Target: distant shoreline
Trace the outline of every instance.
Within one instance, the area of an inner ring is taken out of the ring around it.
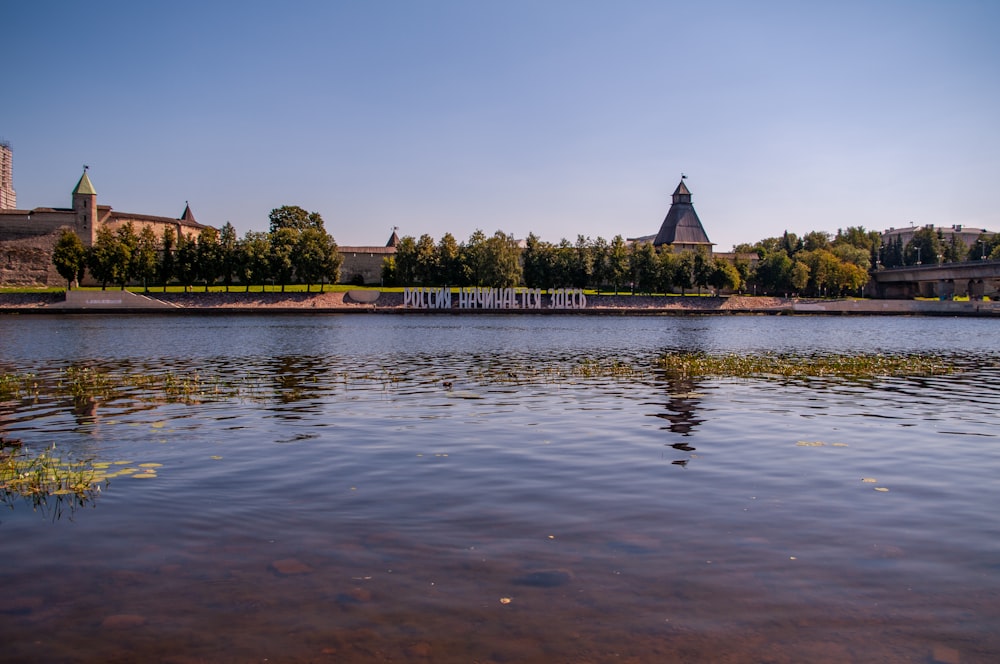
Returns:
[[[978,302],[785,298],[761,296],[672,296],[588,295],[585,309],[423,309],[403,307],[403,293],[382,293],[375,303],[356,302],[345,292],[306,293],[302,292],[208,292],[169,293],[152,292],[148,294],[155,306],[133,306],[122,299],[121,290],[110,289],[105,291],[74,291],[92,296],[96,305],[69,307],[62,293],[0,293],[0,314],[45,314],[49,315],[114,314],[220,315],[273,314],[334,314],[365,313],[435,315],[472,315],[495,314],[518,315],[880,315],[932,315],[986,317],[1000,317],[1000,302]],[[145,300],[140,293],[123,299]]]

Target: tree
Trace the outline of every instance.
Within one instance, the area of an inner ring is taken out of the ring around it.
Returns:
[[[416,283],[423,285],[440,285],[444,284],[440,274],[440,267],[437,261],[437,250],[433,238],[428,234],[422,234],[418,240],[415,248],[416,252],[415,279]]]
[[[166,226],[163,231],[161,243],[161,256],[159,264],[159,273],[164,292],[166,292],[168,282],[174,277],[174,267],[175,269],[174,254],[175,234],[172,227]]]
[[[675,261],[674,282],[675,286],[680,287],[682,296],[686,294],[686,290],[694,287],[695,271],[695,259],[696,255],[693,252],[685,250],[675,257]]]
[[[859,248],[851,244],[833,244],[831,251],[836,257],[843,262],[852,264],[860,268],[865,271],[869,270],[871,266],[871,255],[869,250],[864,248]]]
[[[486,236],[482,230],[476,229],[466,242],[461,245],[460,250],[463,277],[466,285],[480,286],[485,285],[487,275]],[[399,266],[397,260],[397,271]]]
[[[458,285],[461,281],[460,247],[454,236],[450,233],[445,233],[441,238],[436,247],[436,261],[438,266],[441,282],[446,285]]]
[[[714,267],[713,260],[704,249],[700,249],[693,255],[692,277],[693,285],[697,287],[699,295],[701,294],[701,289],[708,286]]]
[[[674,280],[678,266],[679,254],[675,254],[669,247],[661,247],[657,257],[658,262],[657,271],[657,282],[656,289],[665,294],[671,293],[674,289]]]
[[[182,232],[177,236],[177,248],[174,257],[174,269],[176,278],[187,292],[198,277],[197,243]]]
[[[417,249],[416,240],[411,236],[403,236],[397,245],[394,260],[395,264],[394,269],[395,276],[394,283],[401,286],[412,286],[416,284],[417,272]]]
[[[304,281],[307,285],[307,293],[311,288],[311,284],[319,282],[322,292],[323,284],[328,280],[335,283],[339,279],[339,275],[342,258],[339,253],[335,242],[329,234],[319,228],[309,228],[299,233],[298,239],[293,255],[296,273],[300,281]]]
[[[530,288],[547,288],[553,285],[552,273],[554,258],[554,251],[551,244],[543,241],[534,233],[530,233],[526,240],[526,245],[522,254],[524,283]]]
[[[108,227],[103,225],[98,228],[94,242],[88,253],[87,265],[95,279],[101,284],[103,291],[109,283],[124,283],[127,279],[130,257],[128,246]]]
[[[593,276],[594,261],[590,245],[590,240],[581,234],[579,234],[574,247],[573,262],[571,276],[571,286],[582,289],[588,286]]]
[[[210,227],[205,227],[200,231],[197,241],[196,259],[197,265],[197,275],[205,282],[205,292],[208,292],[209,288],[218,278],[222,271],[222,255],[218,231]]]
[[[609,274],[609,258],[610,246],[605,238],[598,236],[591,245],[592,271],[591,283],[595,288],[599,294],[603,285],[610,283]]]
[[[381,270],[381,277],[383,285],[390,286],[399,285],[397,281],[397,277],[395,257],[391,256],[388,256],[383,259]]]
[[[708,280],[709,284],[715,289],[717,294],[721,290],[736,290],[741,287],[742,279],[740,273],[734,264],[726,260],[718,259],[714,260],[713,268]]]
[[[338,245],[332,235],[324,232],[324,257],[323,270],[321,274],[321,291],[324,280],[334,284],[338,283],[340,279],[343,257],[339,251]]]
[[[221,263],[221,275],[227,293],[232,283],[237,271],[238,255],[237,249],[238,241],[236,230],[228,220],[221,229],[219,237],[219,244]]]
[[[938,262],[938,257],[942,252],[941,242],[933,227],[929,225],[917,230],[904,249],[905,264],[911,265],[918,264],[934,264]]]
[[[625,282],[628,277],[629,271],[629,254],[628,247],[625,243],[621,235],[616,235],[613,239],[609,247],[608,256],[608,272],[609,278],[614,287],[616,296],[620,288]]]
[[[138,248],[138,237],[135,232],[133,223],[130,221],[119,227],[115,232],[116,238],[123,248],[124,254],[124,269],[117,280],[122,290],[124,290],[127,283],[133,280],[135,276],[135,266],[134,257]]]
[[[302,231],[308,228],[315,228],[325,231],[323,219],[318,212],[309,212],[298,206],[290,206],[286,205],[272,210],[269,215],[270,225],[270,230],[272,234],[281,229],[292,229],[298,231]]]
[[[659,276],[659,266],[656,252],[651,242],[636,242],[631,245],[630,266],[633,282],[632,293],[639,292],[650,294],[655,290],[658,284]]]
[[[295,266],[293,256],[298,240],[299,232],[291,227],[282,227],[270,233],[270,275],[281,285],[281,292],[285,292],[285,287],[292,279]]]
[[[829,249],[831,242],[829,233],[818,231],[812,231],[803,236],[803,249],[806,251],[814,251],[820,249]],[[790,252],[790,256],[794,256],[794,252]]]
[[[76,232],[64,227],[54,247],[52,261],[58,272],[67,282],[67,290],[71,290],[73,282],[82,280],[84,271],[86,266],[87,252],[85,247]]]
[[[967,260],[970,252],[969,248],[962,241],[956,234],[952,234],[948,242],[943,244],[943,259],[945,263],[962,262]]]
[[[138,241],[132,259],[133,272],[136,278],[142,280],[144,291],[148,293],[150,281],[155,280],[158,268],[159,246],[155,232],[151,226],[145,224],[139,234]]]
[[[270,240],[268,233],[248,231],[238,244],[237,253],[238,258],[236,262],[239,276],[248,293],[252,283],[263,283],[269,274]]]
[[[564,237],[557,246],[553,247],[553,253],[552,268],[550,274],[551,282],[549,286],[557,288],[566,288],[574,285],[574,277],[576,270],[577,257],[575,247]]]
[[[805,289],[809,281],[810,275],[810,269],[807,264],[799,260],[794,260],[791,265],[787,278],[788,284],[791,288],[793,292],[799,292]]]
[[[520,257],[521,250],[513,235],[505,234],[502,230],[498,230],[484,243],[485,255],[485,281],[484,285],[495,288],[501,288],[514,287],[520,284],[522,276]]]
[[[780,293],[787,293],[792,290],[791,277],[793,262],[784,249],[779,249],[763,256],[759,262],[756,271],[756,277],[757,281],[764,292],[775,294]]]

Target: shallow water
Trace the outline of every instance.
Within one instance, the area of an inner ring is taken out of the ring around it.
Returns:
[[[53,443],[64,457],[163,464],[153,479],[118,478],[82,506],[54,500],[37,507],[13,497],[0,515],[1,661],[321,662],[326,661],[498,662],[713,661],[718,662],[995,661],[1000,652],[1000,486],[995,478],[1000,465],[1000,329],[994,321],[934,318],[382,316],[0,317],[0,373],[34,374],[44,386],[66,381],[66,369],[85,367],[121,376],[168,375],[189,387],[169,395],[135,384],[94,398],[21,394],[0,403],[0,434],[40,451]],[[652,365],[667,350],[746,353],[890,352],[940,356],[961,369],[948,375],[865,379],[670,379]]]

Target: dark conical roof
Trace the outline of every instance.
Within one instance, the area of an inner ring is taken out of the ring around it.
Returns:
[[[385,246],[388,247],[397,247],[400,241],[397,233],[394,229],[393,232]]]
[[[711,247],[711,243],[691,202],[691,194],[683,180],[682,180],[673,193],[671,206],[654,241],[654,246],[669,245],[703,245]]]
[[[186,206],[180,220],[190,222],[197,223],[188,203],[186,201]]]

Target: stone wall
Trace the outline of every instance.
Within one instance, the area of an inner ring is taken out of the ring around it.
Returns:
[[[339,250],[343,258],[341,269],[340,283],[347,284],[359,283],[358,277],[360,276],[360,283],[366,285],[377,285],[381,284],[383,262],[385,258],[394,255],[394,248],[380,247],[340,247]]]
[[[63,227],[75,228],[76,216],[72,211],[52,210],[36,210],[29,212],[21,211],[13,212],[9,211],[0,213],[0,242],[48,235]]]
[[[11,286],[65,286],[64,282],[52,263],[52,253],[59,236],[57,231],[45,235],[0,241],[0,285]]]

